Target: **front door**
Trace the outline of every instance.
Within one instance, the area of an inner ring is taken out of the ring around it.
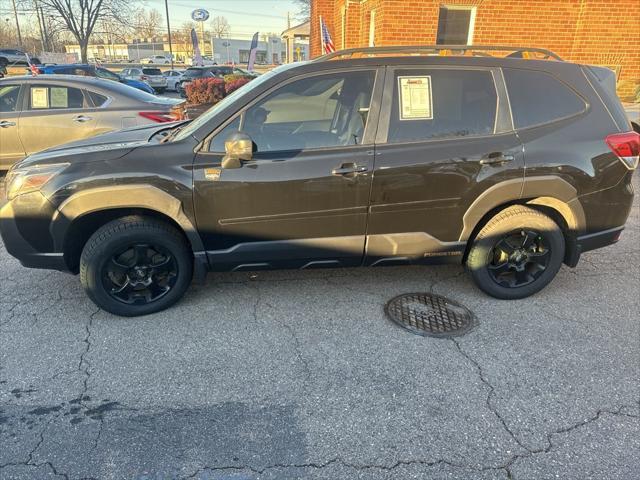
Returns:
[[[373,98],[382,86],[376,79],[377,70],[357,69],[296,78],[271,90],[232,117],[216,131],[204,149],[196,156],[194,173],[196,218],[208,252],[209,260],[214,269],[299,268],[358,265],[362,261],[374,157],[373,143],[378,113],[371,108]],[[236,169],[221,169],[225,139],[239,130],[253,139],[255,152],[252,159]]]
[[[21,115],[19,130],[20,138],[28,155],[42,150],[95,135],[97,122],[95,115],[91,110],[93,106],[85,96],[81,89],[54,84],[32,84],[27,92],[26,110]]]
[[[20,102],[20,84],[3,84],[0,88],[0,170],[5,170],[25,156],[25,151],[18,134],[21,107]]]
[[[461,262],[464,251],[464,214],[479,195],[494,185],[503,182],[517,194],[521,191],[524,175],[524,162],[521,142],[513,130],[504,83],[499,69],[466,67],[408,66],[388,70],[385,94],[388,101],[384,103],[376,144],[376,163],[372,190],[365,265],[372,265],[403,262]]]

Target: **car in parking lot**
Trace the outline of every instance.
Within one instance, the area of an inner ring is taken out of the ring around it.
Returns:
[[[615,91],[615,73],[605,68],[564,62],[552,52],[535,48],[553,60],[533,60],[486,55],[512,47],[454,47],[469,55],[437,55],[452,46],[366,48],[340,51],[312,61],[280,66],[236,91],[194,121],[116,132],[30,156],[7,174],[7,203],[0,211],[0,229],[7,251],[28,267],[59,269],[76,273],[90,298],[101,308],[119,315],[142,315],[165,309],[181,297],[194,277],[200,281],[208,271],[452,263],[466,266],[477,286],[492,297],[517,300],[539,292],[552,281],[562,264],[576,267],[582,253],[618,242],[635,195],[630,181],[639,161],[640,135],[633,131]]]
[[[154,123],[175,121],[182,117],[177,107],[181,100],[160,98],[124,85],[99,78],[62,75],[33,76],[4,78],[0,82],[0,170],[6,170],[26,156],[61,144],[94,136],[105,132]]]
[[[167,56],[161,55],[154,55],[152,56],[140,59],[140,63],[143,64],[170,64],[171,62],[170,58],[165,57]]]
[[[28,57],[27,53],[21,50],[15,49],[0,49],[0,67],[5,67],[9,65],[15,65],[22,64],[26,65]],[[40,59],[36,57],[32,57],[30,60],[32,64],[40,64]]]
[[[145,82],[157,93],[163,93],[167,88],[167,79],[159,68],[147,67],[135,67],[122,70],[121,75],[125,79]]]
[[[191,82],[197,79],[212,77],[217,77],[221,78],[227,75],[237,75],[251,77],[257,76],[237,67],[221,65],[214,65],[216,66],[198,67],[190,67],[184,72],[181,78],[176,84],[176,90],[183,98],[186,95],[185,90],[186,86]]]
[[[166,78],[167,82],[167,90],[172,91],[177,91],[177,85],[181,80],[185,70],[168,70],[163,72],[163,74]]]
[[[88,64],[56,64],[52,65],[39,66],[38,71],[42,74],[76,75],[81,76],[96,77],[121,83],[143,91],[149,93],[154,93],[154,91],[147,82],[133,79],[127,79],[105,68]]]

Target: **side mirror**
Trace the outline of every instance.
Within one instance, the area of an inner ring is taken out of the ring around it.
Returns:
[[[253,151],[253,142],[250,136],[244,133],[238,132],[231,135],[225,142],[225,149],[226,155],[222,158],[221,167],[226,169],[239,168],[242,166],[242,161],[248,161],[252,159]]]

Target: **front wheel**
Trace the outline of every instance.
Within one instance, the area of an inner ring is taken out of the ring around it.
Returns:
[[[150,314],[167,308],[176,302],[181,298],[191,282],[193,267],[191,252],[183,236],[172,226],[150,218],[131,216],[112,221],[97,230],[89,239],[83,250],[80,261],[80,278],[85,291],[97,306],[111,313],[122,316],[136,316]]]
[[[467,266],[477,286],[486,293],[499,299],[520,299],[535,294],[551,282],[560,268],[564,258],[565,248],[564,235],[558,225],[547,215],[528,207],[517,205],[501,211],[490,220],[478,234],[469,252]]]

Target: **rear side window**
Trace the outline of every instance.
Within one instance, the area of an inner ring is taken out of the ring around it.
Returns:
[[[488,71],[476,70],[411,69],[396,71],[393,103],[388,138],[388,143],[414,142],[435,139],[486,135],[494,133],[495,129],[497,109],[497,94],[492,74]]]
[[[86,91],[94,106],[95,107],[100,107],[105,104],[105,102],[109,99],[105,96],[91,91]]]
[[[162,73],[160,69],[156,68],[145,68],[141,71],[146,75],[162,75]]]
[[[0,112],[14,112],[19,110],[18,105],[18,101],[20,89],[20,85],[2,85],[0,88]]]
[[[31,110],[79,109],[85,107],[84,96],[80,89],[62,86],[32,85],[30,91],[29,106]]]
[[[515,128],[519,129],[549,123],[581,113],[586,109],[586,104],[575,92],[562,82],[547,73],[528,70],[510,69],[503,69],[509,96]]]

